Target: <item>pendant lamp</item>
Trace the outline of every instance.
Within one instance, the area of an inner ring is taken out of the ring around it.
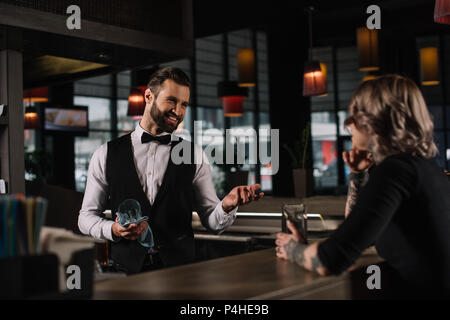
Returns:
[[[38,129],[39,127],[39,119],[38,114],[35,107],[29,106],[25,108],[24,123],[24,129]]]
[[[238,51],[237,59],[238,65],[238,71],[239,87],[255,87],[255,53],[253,49],[249,48],[243,48]]]
[[[378,29],[369,29],[366,27],[362,27],[357,29],[357,42],[359,62],[359,71],[374,71],[379,70],[378,51]]]
[[[141,116],[143,115],[146,103],[145,104],[145,99],[144,95],[147,88],[146,86],[136,86],[138,87],[133,87],[130,92],[130,94],[128,98],[128,107],[127,116]]]
[[[33,102],[35,103],[48,102],[48,87],[39,87],[41,88],[36,88],[24,90],[23,96],[23,100],[26,102]]]
[[[446,24],[450,24],[450,0],[436,0],[434,14],[434,21],[438,23]]]
[[[314,61],[312,57],[312,11],[314,10],[313,6],[308,8],[309,18],[310,44],[309,53],[309,60],[305,63],[304,67],[303,84],[303,96],[318,96],[323,95],[327,93],[327,89],[326,84],[322,70],[318,61]]]
[[[243,100],[248,97],[248,91],[246,87],[239,87],[238,82],[234,81],[222,81],[218,83],[218,96],[221,101],[222,99],[224,116],[227,117],[237,117],[243,115]]]
[[[28,103],[28,105],[25,109],[24,120],[24,129],[39,129],[39,117],[35,107],[31,106],[31,103],[37,103],[48,102],[48,87],[39,87],[41,88],[36,88],[24,90],[23,97],[24,102]]]
[[[421,78],[421,82],[423,86],[428,86],[437,85],[440,83],[439,78],[439,69],[438,48],[436,47],[426,47],[420,49],[420,62]]]

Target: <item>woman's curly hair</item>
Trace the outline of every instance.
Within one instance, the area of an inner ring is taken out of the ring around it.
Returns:
[[[349,104],[350,117],[345,122],[346,126],[353,123],[356,127],[371,136],[370,151],[382,158],[393,153],[406,153],[427,158],[436,157],[437,149],[433,139],[433,123],[421,91],[412,80],[403,76],[391,75],[383,75],[371,80],[365,81],[359,86],[353,95]]]

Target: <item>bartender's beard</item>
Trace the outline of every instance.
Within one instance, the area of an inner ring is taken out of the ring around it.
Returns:
[[[150,115],[153,120],[162,131],[165,132],[171,133],[176,130],[182,119],[181,120],[173,113],[171,111],[163,112],[159,109],[155,99],[150,109]],[[170,115],[176,117],[178,120],[177,124],[173,124],[169,122],[168,117]]]

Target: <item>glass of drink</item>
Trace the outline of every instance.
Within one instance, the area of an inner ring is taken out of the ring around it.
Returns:
[[[291,221],[299,232],[303,239],[306,244],[307,242],[307,213],[306,206],[302,203],[298,204],[284,204],[282,207],[282,213],[283,217],[282,222],[282,228],[283,232],[289,232],[286,225],[286,221]]]

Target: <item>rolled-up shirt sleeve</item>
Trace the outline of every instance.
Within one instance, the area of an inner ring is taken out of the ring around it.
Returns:
[[[413,165],[401,160],[391,158],[381,163],[374,171],[366,186],[361,189],[358,199],[350,215],[330,237],[319,245],[318,250],[318,255],[320,260],[330,273],[334,274],[338,274],[348,269],[368,246],[374,243],[385,229],[400,206],[405,199],[411,196],[417,183],[417,173]]]
[[[106,208],[108,192],[108,185],[107,185],[105,172],[106,168],[107,145],[106,143],[94,152],[89,165],[87,182],[82,205],[78,219],[78,227],[83,234],[89,235],[97,239],[100,239],[114,241],[112,234],[112,226],[114,222],[108,219],[102,217],[102,213]]]
[[[211,167],[207,158],[203,151],[201,149],[196,151],[202,153],[202,159],[201,163],[197,165],[195,176],[193,182],[195,197],[195,205],[194,209],[198,214],[204,227],[215,233],[221,233],[235,221],[236,217],[237,207],[228,213],[223,210],[222,203],[217,196],[212,180]]]

